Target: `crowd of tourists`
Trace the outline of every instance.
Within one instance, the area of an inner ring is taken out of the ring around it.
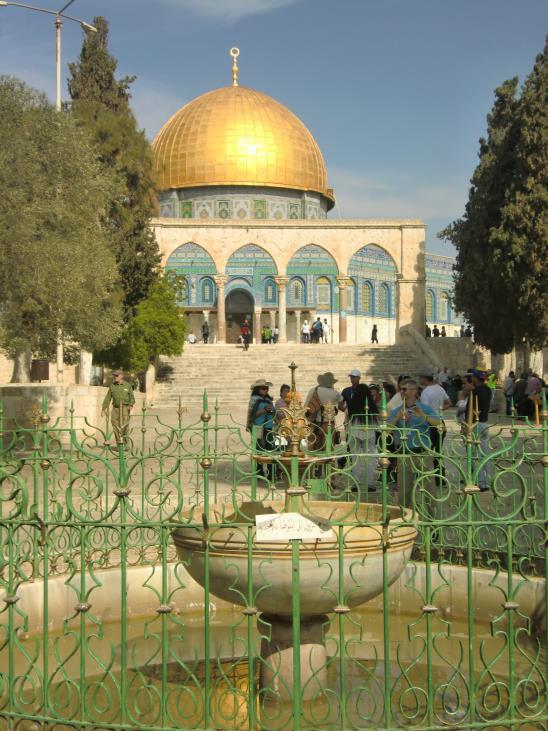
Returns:
[[[437,486],[444,481],[443,446],[447,431],[444,416],[448,409],[456,407],[456,417],[463,430],[472,428],[479,458],[489,453],[489,415],[496,405],[495,393],[496,377],[494,373],[472,368],[462,375],[449,376],[448,369],[444,368],[436,373],[422,372],[416,380],[405,374],[399,375],[396,385],[386,380],[379,384],[363,384],[360,369],[353,369],[348,372],[349,385],[339,391],[334,373],[328,372],[318,375],[316,385],[309,390],[304,400],[308,418],[313,426],[311,439],[307,442],[310,450],[322,450],[325,446],[327,433],[331,434],[332,445],[341,444],[343,435],[348,449],[338,460],[341,467],[347,463],[347,455],[369,455],[368,459],[352,459],[351,472],[358,484],[367,484],[369,490],[375,490],[380,480],[376,455],[379,439],[378,426],[383,405],[389,434],[386,446],[391,455],[387,482],[397,486],[398,454],[426,454],[431,455]],[[252,384],[246,426],[255,432],[259,449],[269,452],[276,452],[286,443],[276,431],[288,407],[291,394],[289,384],[282,384],[277,400],[270,394],[271,382],[260,378]],[[525,374],[518,380],[512,371],[502,384],[505,398],[510,398],[515,407],[515,395],[519,397],[520,409],[517,414],[532,420],[545,384],[536,373]],[[488,460],[478,472],[479,491],[488,491],[491,486],[491,465]],[[328,403],[332,414],[339,412],[343,414],[343,423],[333,430],[333,424],[327,421]],[[267,467],[267,476],[272,477],[273,465]],[[256,468],[260,473],[264,469],[258,464]]]

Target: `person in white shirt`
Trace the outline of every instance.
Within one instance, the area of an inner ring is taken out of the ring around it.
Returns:
[[[308,320],[304,320],[301,330],[303,343],[309,343],[310,341],[310,326],[308,322]]]
[[[196,344],[197,342],[197,338],[193,331],[192,332],[191,330],[186,339],[189,344]]]
[[[432,374],[421,374],[419,379],[422,390],[420,399],[421,403],[425,404],[432,407],[438,416],[441,416],[441,412],[446,409],[451,407],[451,402],[449,397],[442,385],[434,383],[434,379]]]
[[[444,366],[443,370],[440,371],[437,379],[440,385],[444,388],[448,384],[449,380],[448,368]]]
[[[420,402],[432,408],[435,412],[437,416],[441,417],[443,411],[451,407],[451,402],[449,397],[442,385],[434,383],[434,378],[432,374],[428,373],[419,375],[419,380],[422,390]],[[445,428],[441,429],[437,427],[430,427],[430,438],[433,451],[440,456],[446,432]],[[439,488],[442,486],[444,471],[443,463],[440,457],[435,457],[433,460],[434,468],[436,472],[436,482]],[[445,367],[444,372],[448,371]]]
[[[323,342],[325,343],[329,343],[330,341],[331,329],[329,324],[328,323],[327,319],[324,318],[323,325],[322,323],[323,331]]]

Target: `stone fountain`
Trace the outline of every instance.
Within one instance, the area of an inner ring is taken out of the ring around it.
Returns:
[[[270,690],[289,700],[298,687],[304,701],[318,696],[327,681],[327,655],[324,635],[330,614],[343,615],[380,594],[401,575],[410,556],[417,532],[411,511],[383,504],[309,500],[307,486],[307,475],[314,464],[324,464],[334,460],[332,453],[304,451],[303,445],[309,442],[313,429],[296,389],[295,365],[291,363],[292,387],[288,407],[284,410],[277,431],[286,443],[285,451],[278,453],[258,453],[253,459],[263,462],[275,460],[287,474],[284,500],[228,502],[207,506],[203,517],[195,506],[183,512],[178,522],[194,524],[175,528],[172,533],[179,557],[195,580],[220,598],[243,607],[247,616],[261,613],[261,621],[270,629],[262,634],[260,688]],[[300,657],[294,656],[293,647],[300,647]]]

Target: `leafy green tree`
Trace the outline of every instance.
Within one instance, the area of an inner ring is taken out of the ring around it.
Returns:
[[[440,232],[439,237],[451,240],[457,248],[455,275],[454,305],[474,327],[475,337],[478,342],[498,353],[507,352],[526,341],[531,347],[543,347],[548,337],[548,297],[545,264],[548,257],[547,242],[547,210],[548,132],[546,98],[547,79],[545,47],[518,97],[518,78],[505,81],[495,92],[495,103],[488,117],[487,137],[480,139],[479,163],[472,177],[469,197],[463,217]]]
[[[186,329],[184,313],[177,304],[177,291],[167,277],[161,275],[150,288],[149,295],[138,304],[135,315],[128,324],[122,337],[113,349],[96,355],[97,362],[113,366],[120,366],[136,372],[146,369],[150,363],[154,363],[160,355],[177,355],[182,352]]]
[[[108,224],[114,235],[114,250],[124,294],[125,321],[130,319],[138,302],[146,296],[157,275],[160,259],[157,243],[150,225],[150,219],[156,212],[156,196],[151,148],[143,132],[138,129],[136,120],[130,108],[129,87],[136,77],[115,78],[117,62],[108,51],[108,23],[103,17],[96,17],[93,22],[98,33],[86,32],[79,59],[69,65],[70,73],[69,85],[73,113],[82,125],[89,130],[99,150],[100,157],[104,165],[115,173],[119,182],[119,187],[111,202],[107,215]]]
[[[87,349],[107,346],[116,340],[120,332],[122,308],[117,291],[118,272],[110,243],[110,234],[100,214],[107,209],[116,183],[112,176],[99,161],[89,134],[75,123],[71,114],[58,114],[43,96],[14,78],[0,77],[0,118],[3,124],[0,139],[0,259],[0,344],[9,355],[29,351],[54,356],[59,330],[65,340],[77,342]]]

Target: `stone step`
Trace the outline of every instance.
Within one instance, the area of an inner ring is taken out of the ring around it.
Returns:
[[[264,377],[274,383],[272,392],[275,396],[281,384],[290,382],[289,364],[294,361],[298,367],[296,374],[298,390],[305,393],[316,384],[317,374],[331,370],[338,379],[337,386],[342,389],[348,382],[347,374],[351,368],[360,368],[364,382],[380,382],[405,372],[415,375],[424,367],[422,358],[413,350],[397,345],[336,344],[322,344],[306,346],[301,344],[279,345],[252,345],[248,351],[233,345],[203,345],[187,346],[182,356],[162,358],[161,362],[172,370],[165,373],[166,380],[157,383],[153,405],[154,410],[175,409],[180,398],[184,406],[201,407],[204,389],[208,391],[210,407],[214,406],[217,398],[222,411],[230,411],[236,408],[241,409],[249,397],[249,385],[257,378]]]

